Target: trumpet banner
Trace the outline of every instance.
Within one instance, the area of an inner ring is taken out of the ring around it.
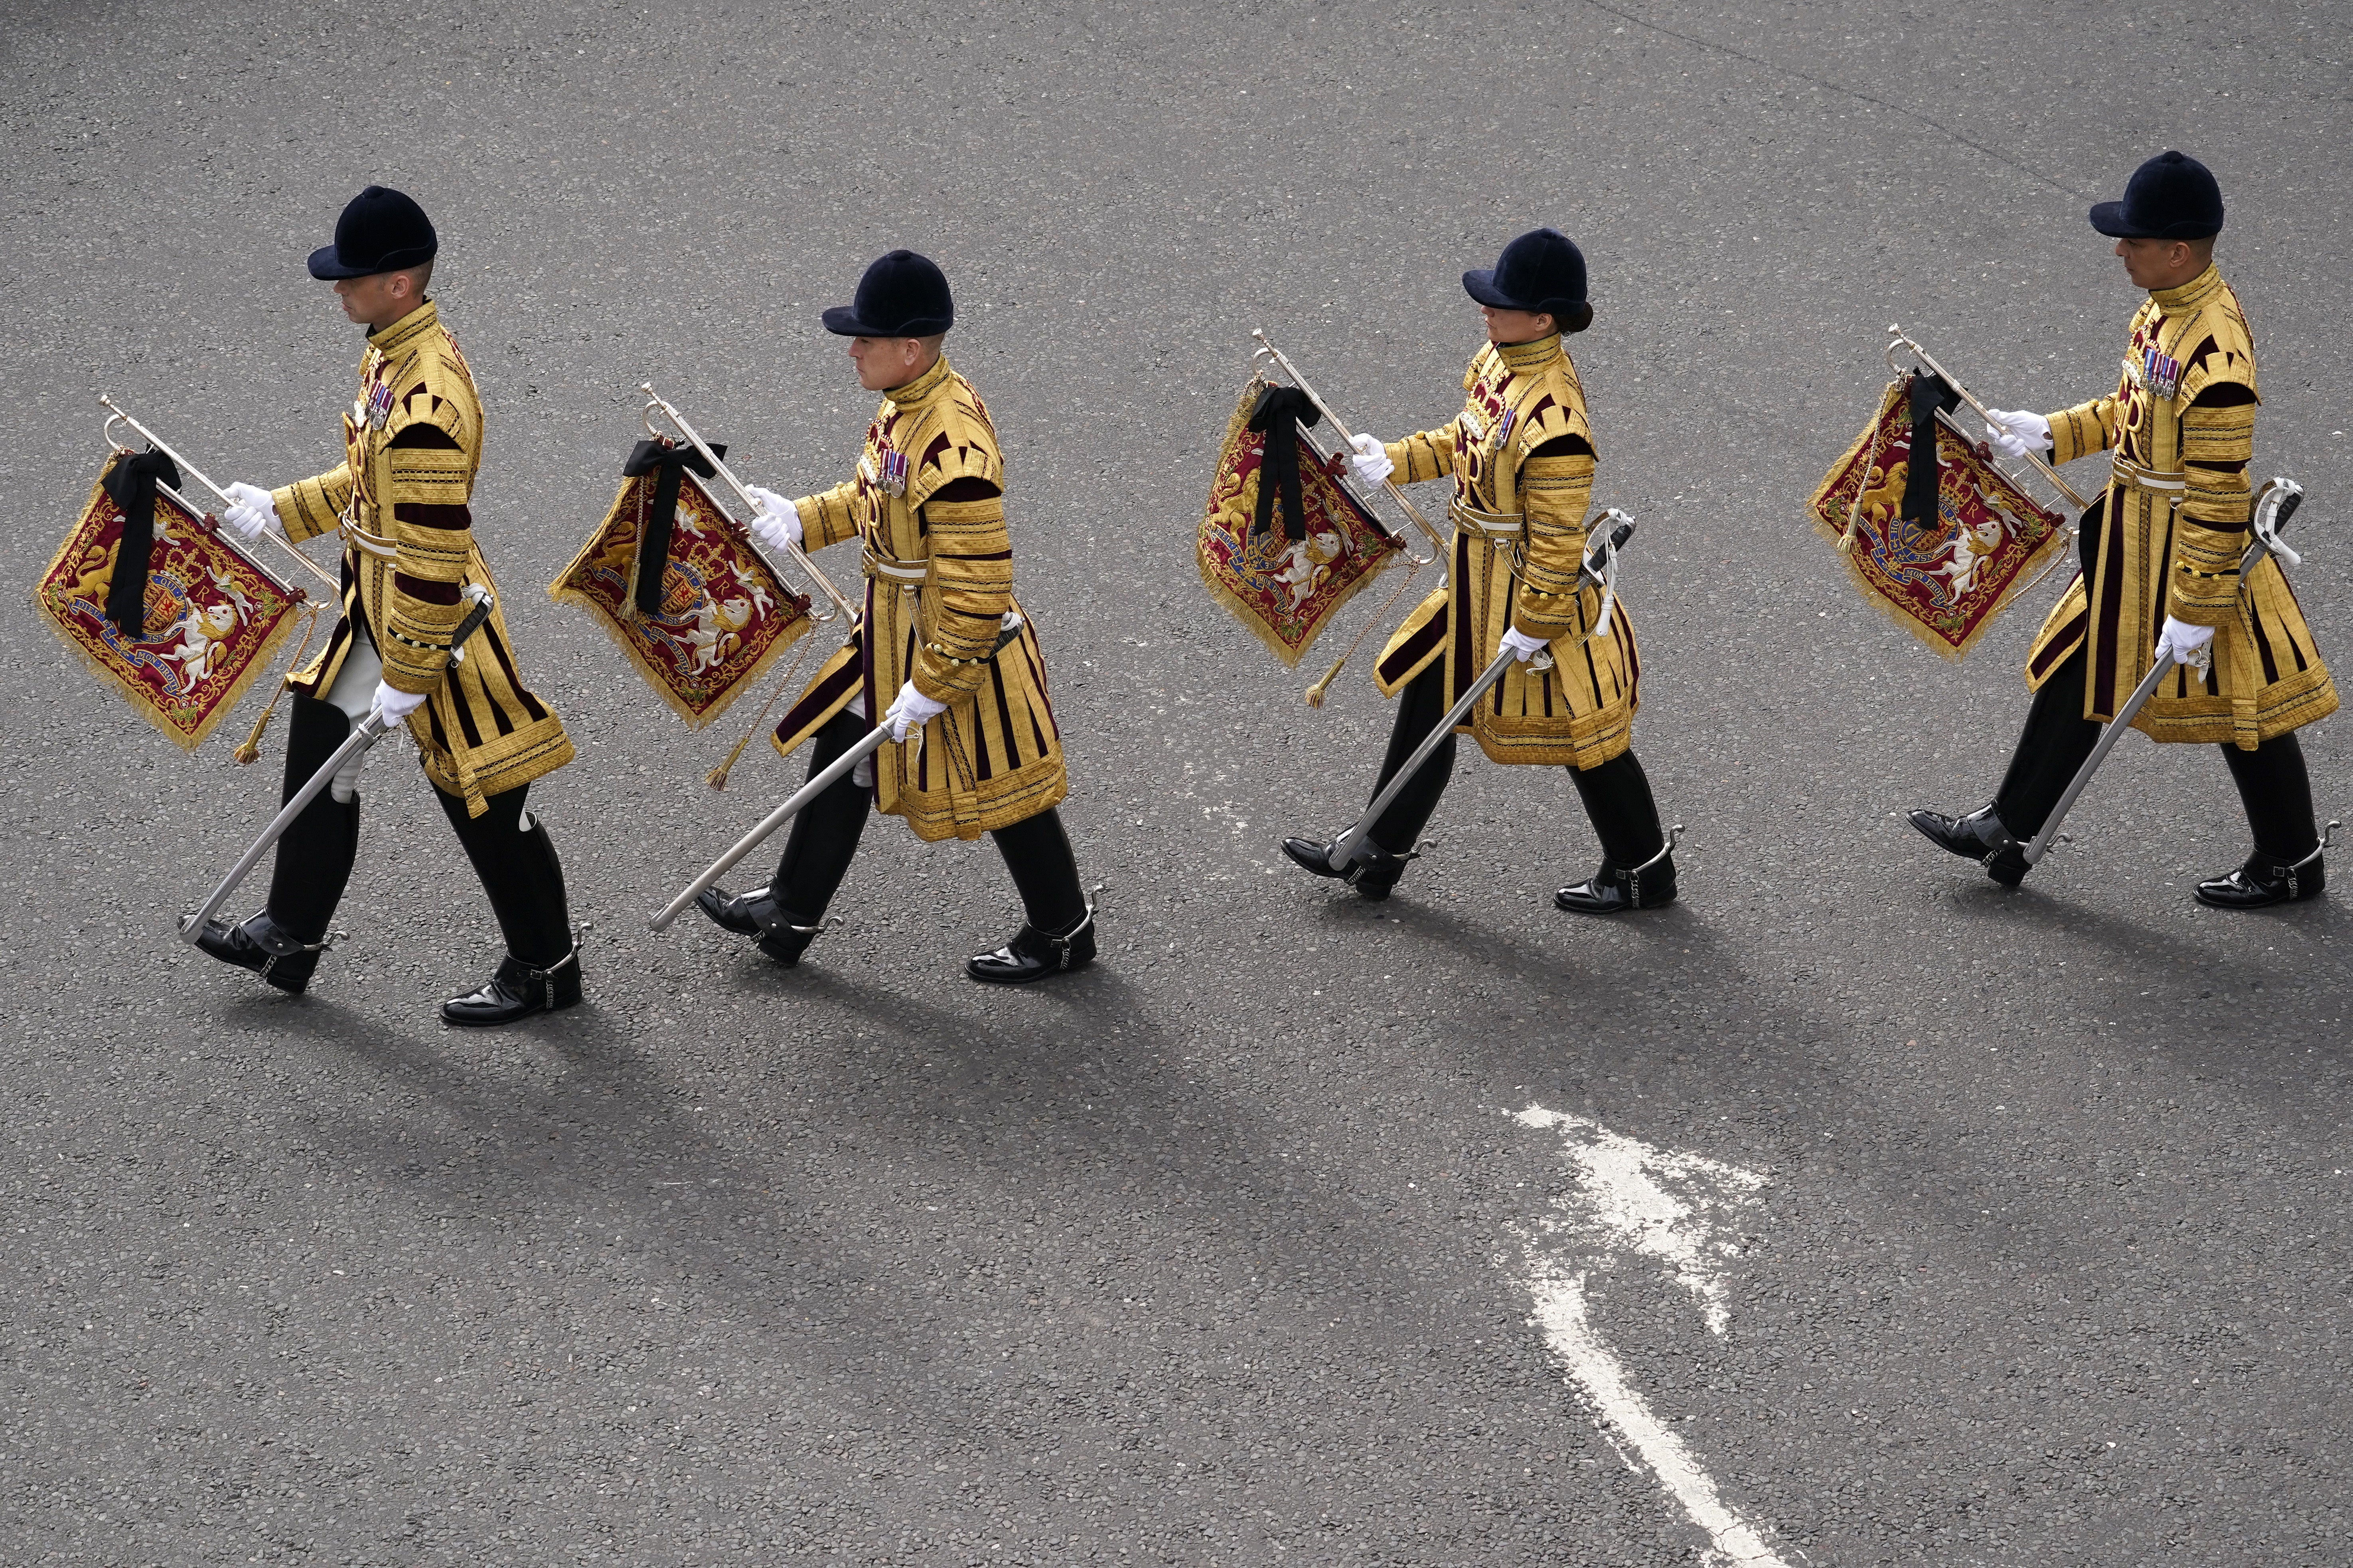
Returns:
[[[702,728],[719,717],[790,645],[813,629],[808,598],[787,589],[741,530],[691,473],[681,473],[658,612],[640,612],[632,591],[638,548],[646,532],[659,477],[650,471],[628,478],[601,525],[549,587],[552,599],[585,609],[648,683],[691,728]]]
[[[1829,471],[1809,503],[1817,531],[1839,542],[1841,556],[1862,597],[1941,656],[1960,660],[2035,575],[2068,536],[2063,515],[2040,504],[1995,467],[1988,453],[1938,421],[1935,427],[1938,469],[1937,510],[1935,521],[1918,524],[1900,515],[1911,462],[1914,429],[1905,381],[1891,382],[1872,421]]]
[[[298,599],[239,555],[185,507],[159,492],[153,498],[152,536],[139,636],[132,634],[104,613],[127,519],[101,481],[31,594],[40,616],[88,668],[120,693],[143,719],[186,751],[196,749],[264,670],[292,628]]]
[[[1256,377],[1244,389],[1227,429],[1198,533],[1196,556],[1207,589],[1284,663],[1293,667],[1343,606],[1400,549],[1337,479],[1310,459],[1299,464],[1304,525],[1302,538],[1288,538],[1279,527],[1252,534],[1266,437],[1247,428],[1252,409],[1267,383]]]

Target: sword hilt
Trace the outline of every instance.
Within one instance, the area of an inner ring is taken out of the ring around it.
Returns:
[[[495,608],[495,602],[489,589],[481,584],[469,584],[462,594],[471,607],[452,634],[444,670],[445,675],[455,672],[464,660],[463,644],[483,626]]]

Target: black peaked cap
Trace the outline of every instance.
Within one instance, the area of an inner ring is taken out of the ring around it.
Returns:
[[[874,261],[862,276],[851,305],[826,308],[821,318],[826,330],[840,335],[876,337],[922,337],[947,332],[953,326],[954,310],[948,281],[939,267],[925,256],[905,249],[894,249]]]
[[[2224,207],[2217,181],[2203,164],[2179,152],[2169,150],[2144,162],[2129,179],[2122,201],[2097,204],[2090,209],[2089,219],[2095,230],[2111,237],[2189,240],[2215,237],[2223,226]]]
[[[368,276],[417,266],[433,259],[438,249],[436,230],[418,204],[401,191],[372,185],[346,205],[336,223],[333,243],[311,253],[308,265],[311,276],[323,281]]]
[[[1585,258],[1573,241],[1551,228],[1543,228],[1520,236],[1505,247],[1494,269],[1468,270],[1461,277],[1466,291],[1478,302],[1493,308],[1554,314],[1557,319],[1587,301],[1588,279]]]

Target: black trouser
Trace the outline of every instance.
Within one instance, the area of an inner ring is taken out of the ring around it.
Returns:
[[[797,815],[770,890],[781,914],[794,926],[818,926],[852,862],[871,809],[873,790],[845,775]],[[1060,936],[1075,929],[1086,915],[1086,906],[1071,845],[1056,810],[1050,808],[992,833],[1023,902],[1029,926]],[[810,778],[839,759],[871,730],[867,719],[844,710],[820,728],[811,741]]]
[[[2097,741],[2102,725],[2083,717],[2088,652],[2080,646],[2038,690],[1994,804],[2004,828],[2018,838],[2030,839],[2039,831]],[[2296,736],[2291,732],[2268,740],[2251,752],[2225,743],[2221,748],[2239,791],[2258,853],[2283,862],[2299,861],[2319,845],[2307,772]]]
[[[554,965],[573,949],[563,873],[545,827],[524,817],[527,785],[489,798],[483,816],[469,818],[465,801],[437,788],[435,791],[484,888],[511,955],[534,969]],[[304,942],[322,941],[353,871],[359,826],[359,799],[338,802],[322,790],[280,839],[267,909],[274,925]],[[351,722],[339,707],[293,692],[281,801],[290,798],[351,735]]]
[[[1645,863],[1664,846],[1665,837],[1645,772],[1630,749],[1593,768],[1568,768],[1609,866],[1623,869]],[[1375,823],[1370,835],[1377,846],[1392,854],[1409,852],[1430,820],[1451,778],[1458,737],[1450,732]],[[1375,798],[1443,717],[1450,705],[1442,657],[1409,683],[1402,693],[1380,772],[1372,793]]]

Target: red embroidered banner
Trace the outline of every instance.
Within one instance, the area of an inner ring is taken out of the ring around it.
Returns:
[[[1335,614],[1400,548],[1337,479],[1316,464],[1303,444],[1300,471],[1305,536],[1293,540],[1272,528],[1252,535],[1265,435],[1247,429],[1251,409],[1267,383],[1255,377],[1244,389],[1227,429],[1198,533],[1197,556],[1201,577],[1208,591],[1284,663],[1293,667]]]
[[[297,599],[230,547],[189,509],[161,492],[156,495],[141,636],[131,637],[103,614],[126,519],[101,484],[95,486],[80,517],[36,586],[31,599],[44,620],[87,667],[126,698],[139,715],[186,751],[199,746],[269,664],[278,646],[292,630]]]
[[[1918,525],[1899,515],[1911,461],[1912,426],[1904,380],[1890,383],[1875,417],[1824,478],[1809,504],[1817,530],[1839,542],[1842,560],[1864,598],[1941,656],[1957,661],[1966,653],[2068,536],[2063,515],[2041,505],[1994,465],[1988,451],[1939,421],[1936,427],[1939,476],[1936,518]]]
[[[693,729],[708,726],[764,673],[782,652],[813,628],[807,599],[786,588],[744,533],[691,473],[681,473],[659,613],[642,615],[631,595],[631,573],[658,479],[651,471],[628,479],[603,524],[549,588],[552,599],[584,608],[660,697]]]

